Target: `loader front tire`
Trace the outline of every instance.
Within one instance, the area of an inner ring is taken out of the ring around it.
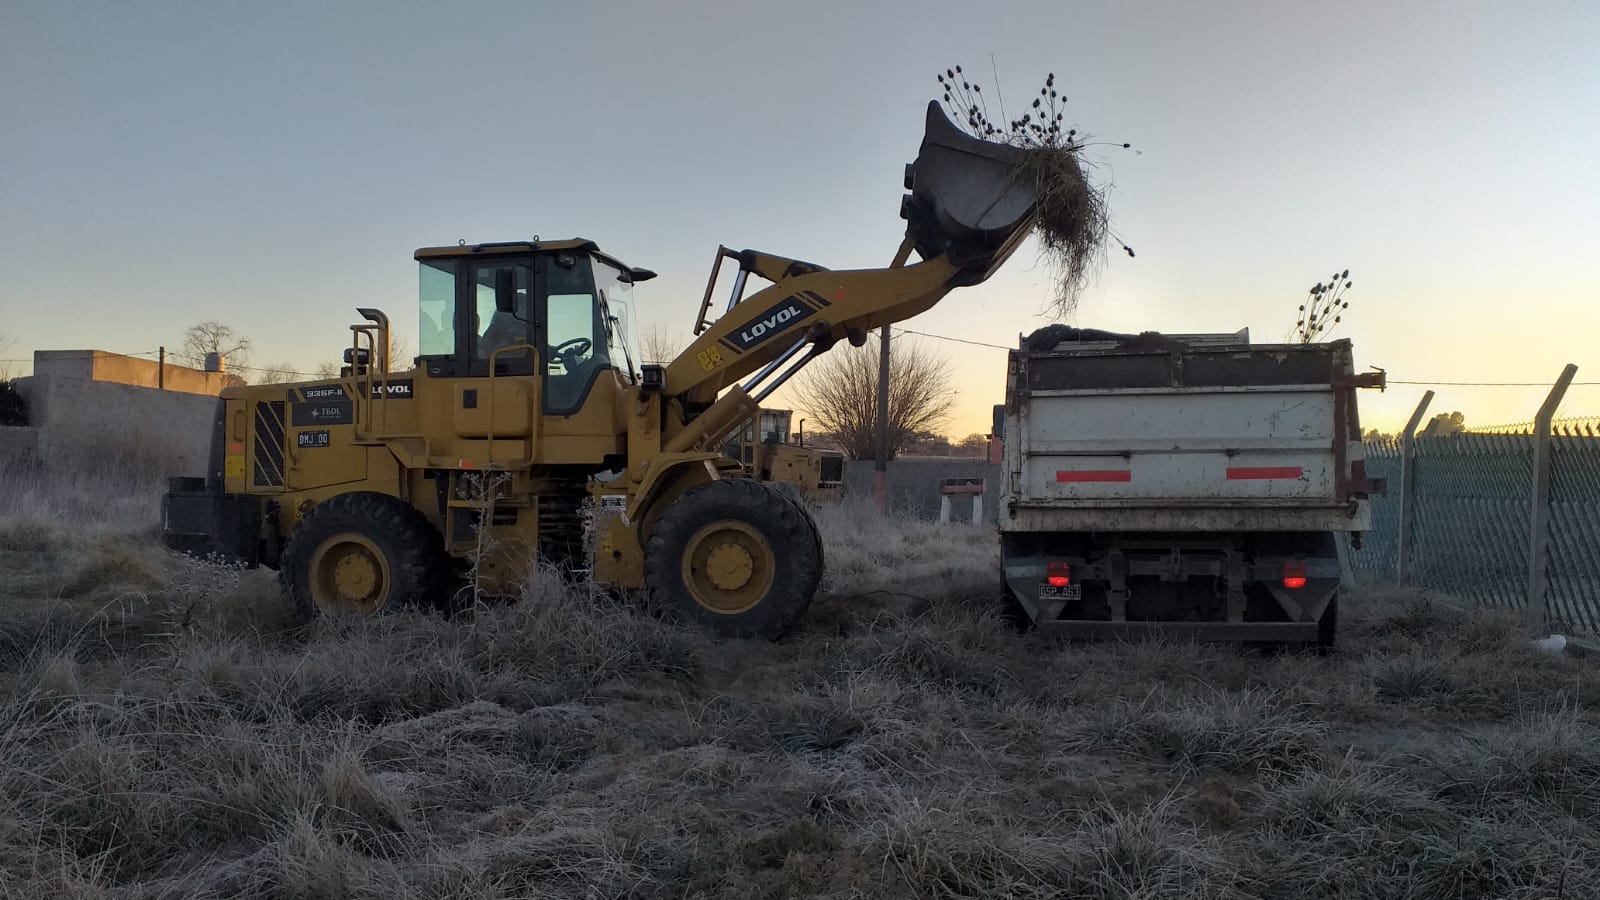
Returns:
[[[442,542],[436,529],[416,509],[389,495],[360,492],[338,495],[314,507],[296,526],[286,544],[279,574],[280,583],[302,619],[337,610],[369,615],[391,612],[410,605],[432,603],[438,599],[445,570]]]
[[[791,628],[811,602],[822,576],[823,556],[818,534],[805,512],[767,484],[748,479],[726,479],[694,487],[675,500],[656,523],[645,545],[645,587],[653,603],[682,619],[704,626],[722,636],[777,639]]]

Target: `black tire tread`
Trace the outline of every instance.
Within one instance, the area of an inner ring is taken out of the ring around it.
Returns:
[[[313,618],[319,612],[308,586],[310,556],[319,543],[335,532],[358,532],[373,540],[389,557],[390,575],[395,588],[388,603],[379,610],[384,614],[413,604],[432,605],[441,601],[448,567],[441,535],[422,513],[395,497],[371,492],[351,492],[333,497],[315,506],[296,526],[285,546],[279,573],[280,585],[302,618]]]
[[[811,516],[783,493],[764,483],[745,478],[719,480],[692,488],[674,501],[657,522],[644,547],[646,591],[655,604],[725,636],[777,639],[793,627],[808,607],[821,582],[823,555],[820,535]],[[707,522],[730,517],[730,512],[759,527],[773,547],[779,572],[767,597],[752,609],[735,615],[716,614],[699,605],[680,580],[681,553],[690,536]]]

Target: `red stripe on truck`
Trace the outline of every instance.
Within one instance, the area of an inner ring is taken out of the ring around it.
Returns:
[[[1061,470],[1056,473],[1057,483],[1078,482],[1131,482],[1131,471],[1127,470]]]
[[[1299,479],[1303,477],[1304,471],[1302,467],[1231,467],[1226,470],[1226,476],[1228,480],[1276,480]]]

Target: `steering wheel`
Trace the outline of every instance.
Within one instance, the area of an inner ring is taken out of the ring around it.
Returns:
[[[578,337],[563,342],[552,349],[552,355],[560,358],[566,370],[571,371],[592,348],[593,344],[592,339],[585,337]]]

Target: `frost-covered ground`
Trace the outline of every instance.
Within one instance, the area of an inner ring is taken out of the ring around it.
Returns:
[[[154,543],[154,483],[96,476],[53,487],[11,476],[0,484],[21,500],[0,513],[0,897],[597,897],[1140,897],[1145,898],[1586,897],[1600,881],[1600,681],[1591,661],[1535,652],[1509,621],[1445,615],[1417,596],[1369,594],[1346,601],[1342,647],[1330,657],[1172,644],[1069,646],[1010,630],[994,609],[995,555],[991,532],[875,519],[862,508],[821,512],[829,565],[822,595],[795,635],[779,643],[715,641],[628,605],[541,576],[521,602],[448,620],[421,614],[293,625],[267,572],[237,573],[179,562]]]

